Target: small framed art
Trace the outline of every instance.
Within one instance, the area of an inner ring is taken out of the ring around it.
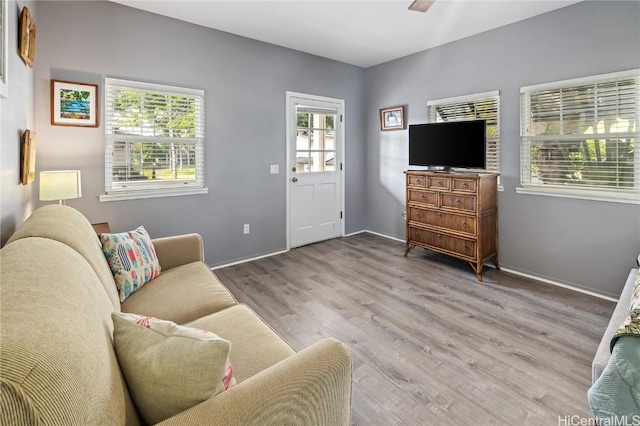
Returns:
[[[21,159],[21,184],[26,185],[35,179],[35,165],[36,153],[37,137],[36,132],[26,129],[22,136]]]
[[[396,130],[401,130],[405,128],[404,113],[404,106],[396,106],[392,107],[380,109],[380,127],[381,131]]]
[[[98,127],[98,86],[94,84],[89,84],[57,80],[51,80],[51,125],[86,127]]]
[[[20,24],[19,53],[22,58],[27,65],[32,68],[34,65],[36,46],[36,26],[28,8],[24,6],[21,13]]]

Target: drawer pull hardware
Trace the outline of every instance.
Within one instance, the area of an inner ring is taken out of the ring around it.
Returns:
[[[416,179],[415,182],[417,184],[421,184],[421,181],[418,179]]]
[[[436,235],[438,236],[438,239],[442,239],[442,235],[440,234]]]
[[[421,200],[425,200],[426,198],[426,197],[423,193],[420,197]]]
[[[420,236],[419,232],[415,232],[415,237],[417,238],[421,237]]]
[[[442,213],[441,212],[437,212],[437,216],[439,219],[442,215]]]
[[[463,248],[465,251],[469,250],[469,248],[466,244],[464,246],[463,244]]]
[[[437,181],[437,186],[441,187],[442,185],[442,181]]]
[[[462,188],[468,188],[468,184],[467,183],[463,183]]]
[[[461,203],[462,202],[458,199],[456,199],[455,202],[456,205],[460,205]]]
[[[420,219],[421,217],[420,213],[416,213],[415,217],[416,215],[416,218]]]
[[[468,226],[466,221],[462,223],[462,227],[465,228]]]

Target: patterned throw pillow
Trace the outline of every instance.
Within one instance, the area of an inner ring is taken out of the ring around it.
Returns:
[[[121,302],[146,283],[159,276],[161,268],[152,242],[148,233],[142,225],[133,231],[122,233],[111,234],[105,233],[100,235],[103,252],[112,272],[120,297]]]
[[[172,322],[128,313],[112,312],[112,318],[114,325],[114,345],[120,366],[135,404],[147,424],[155,424],[183,411],[204,401],[236,384],[229,358],[230,342],[221,338],[214,333],[190,327],[177,325]]]

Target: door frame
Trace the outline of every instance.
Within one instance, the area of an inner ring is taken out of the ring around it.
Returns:
[[[286,131],[286,162],[286,171],[285,175],[286,183],[285,187],[286,195],[286,249],[291,250],[291,214],[290,210],[291,206],[291,155],[290,151],[292,144],[296,142],[292,140],[292,113],[296,110],[292,110],[294,100],[306,100],[318,102],[326,102],[340,105],[338,115],[341,115],[340,119],[336,121],[335,126],[340,135],[339,144],[337,148],[337,153],[342,169],[336,163],[336,169],[340,174],[340,208],[342,215],[340,226],[340,236],[345,236],[345,224],[346,220],[345,203],[345,172],[346,167],[345,160],[345,147],[346,143],[345,126],[346,119],[344,99],[333,98],[290,91],[286,91],[285,97],[286,105],[286,117],[285,121]]]

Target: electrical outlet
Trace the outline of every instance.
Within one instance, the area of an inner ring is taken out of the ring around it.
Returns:
[[[245,235],[250,233],[250,225],[248,224],[244,224],[243,232]]]
[[[270,174],[279,174],[279,165],[275,164],[277,165],[271,165],[270,168]]]

